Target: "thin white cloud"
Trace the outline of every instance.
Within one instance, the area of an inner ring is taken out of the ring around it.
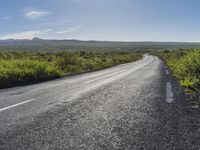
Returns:
[[[45,22],[38,24],[41,26],[63,26],[72,22],[72,20],[69,20],[65,19],[67,20],[63,19],[61,20],[56,20]]]
[[[68,29],[60,31],[54,32],[57,34],[61,34],[72,33],[78,31],[81,27],[82,29],[83,25],[76,25],[78,26],[70,27]]]
[[[4,16],[0,18],[3,20],[8,20],[12,18],[9,16]]]
[[[38,30],[26,31],[14,33],[4,35],[0,36],[1,41],[2,40],[9,39],[31,39],[35,37],[40,37],[38,36],[45,35],[47,33],[52,31],[51,29],[47,29],[45,30]]]
[[[29,19],[32,20],[37,20],[48,16],[49,14],[50,16],[50,12],[38,10],[36,10],[32,8],[28,8],[23,11],[24,12],[24,16]]]
[[[47,29],[43,31],[45,33],[53,31],[52,29]]]

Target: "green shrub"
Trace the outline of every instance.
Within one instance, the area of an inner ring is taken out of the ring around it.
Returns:
[[[105,68],[109,67],[123,63],[134,61],[139,59],[143,56],[139,54],[127,53],[98,53],[76,52],[62,52],[56,53],[34,52],[0,52],[0,88],[10,87],[12,86],[21,85],[38,82],[42,81],[49,80],[61,77],[66,74],[78,73],[83,72],[96,70]]]
[[[0,87],[8,87],[14,85],[23,84],[48,80],[56,78],[63,76],[62,75],[61,71],[52,64],[45,62],[34,60],[0,60]]]
[[[167,53],[162,51],[156,52],[153,53],[153,54],[158,56],[163,59],[164,59],[167,64],[171,69],[178,80],[182,86],[192,89],[194,91],[200,91],[200,49],[196,49],[194,50],[178,50],[168,51]]]
[[[174,72],[177,77],[180,81],[181,85],[186,87],[191,88],[198,89],[198,88],[200,84],[200,49],[199,49],[188,52],[185,56],[184,56],[180,58],[180,59],[175,62],[170,64],[171,65]]]

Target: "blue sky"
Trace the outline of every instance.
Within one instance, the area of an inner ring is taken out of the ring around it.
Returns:
[[[38,37],[48,39],[68,39],[91,40],[120,41],[185,41],[200,42],[200,8],[199,10],[200,0],[0,0],[0,39],[7,39],[11,38],[18,39],[30,39],[34,37]]]

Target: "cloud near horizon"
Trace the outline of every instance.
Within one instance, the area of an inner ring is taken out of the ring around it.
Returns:
[[[83,27],[83,25],[76,25],[78,26],[70,27],[68,29],[60,31],[55,32],[56,34],[60,34],[71,33],[78,31],[79,29]]]
[[[24,16],[27,18],[31,20],[37,20],[48,16],[49,14],[50,16],[50,12],[45,11],[41,11],[32,9],[31,11],[31,9],[29,10],[24,11]]]
[[[13,33],[0,36],[0,40],[13,39],[32,39],[32,38],[40,36],[52,31],[51,29],[47,29],[42,31],[40,30],[25,31],[21,32]]]
[[[0,40],[13,39],[31,39],[35,37],[44,38],[42,37],[48,36],[52,37],[57,34],[62,34],[73,33],[79,31],[82,26],[83,28],[83,25],[74,25],[76,26],[69,27],[65,30],[57,31],[51,30],[53,29],[37,30],[21,31],[22,32],[11,33],[3,35],[0,35]]]

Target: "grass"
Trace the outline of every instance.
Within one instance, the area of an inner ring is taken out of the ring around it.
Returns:
[[[84,72],[97,70],[101,69],[106,68],[120,64],[138,60],[141,59],[142,55],[135,53],[98,53],[76,52],[60,52],[56,53],[38,52],[16,52],[0,52],[0,88],[4,88],[33,83],[59,78],[68,75],[76,73],[80,73]]]

